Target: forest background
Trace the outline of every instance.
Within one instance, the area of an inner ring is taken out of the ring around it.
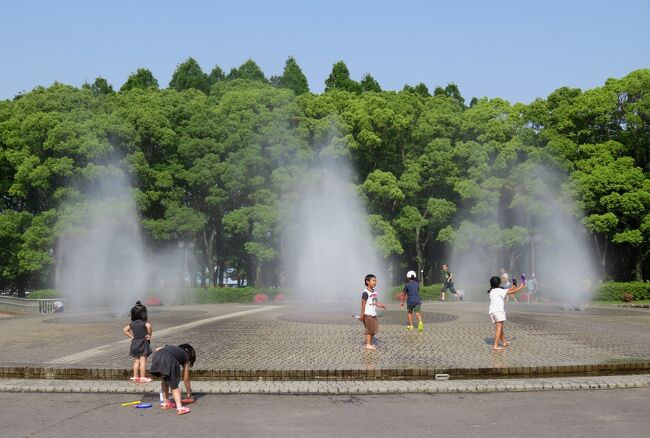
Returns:
[[[117,91],[102,77],[79,88],[59,83],[35,89],[0,104],[0,290],[24,296],[26,291],[53,286],[59,232],[69,219],[69,206],[84,202],[93,182],[119,169],[129,177],[149,252],[181,245],[191,250],[195,285],[222,285],[227,274],[256,287],[283,287],[283,230],[287,223],[282,206],[295,195],[300,182],[310,178],[313,164],[325,158],[350,162],[356,173],[355,188],[366,206],[375,244],[398,282],[406,270],[416,266],[426,282],[439,280],[439,267],[454,250],[486,249],[493,256],[495,267],[518,268],[536,240],[538,224],[549,211],[548,193],[565,201],[571,215],[584,225],[591,251],[597,256],[600,280],[646,280],[650,267],[650,187],[648,161],[650,142],[650,70],[638,70],[589,90],[563,87],[529,104],[511,104],[502,98],[465,98],[453,83],[430,90],[422,83],[405,86],[400,92],[385,91],[369,73],[354,81],[344,62],[335,63],[322,94],[311,93],[299,65],[290,57],[281,76],[267,78],[252,59],[226,74],[217,65],[207,74],[192,57],[179,64],[167,88],[161,88],[149,69],[137,69]],[[497,218],[487,226],[485,218]]]

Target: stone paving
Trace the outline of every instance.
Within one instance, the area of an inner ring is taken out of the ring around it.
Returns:
[[[518,375],[517,369],[560,367],[564,370],[594,365],[646,364],[650,373],[650,316],[649,309],[590,308],[585,311],[566,310],[552,306],[509,303],[505,334],[513,341],[503,352],[493,352],[490,346],[494,330],[487,317],[487,303],[424,303],[423,310],[425,329],[423,333],[406,331],[405,311],[393,302],[381,318],[376,352],[363,349],[363,325],[351,316],[358,311],[358,304],[257,306],[231,304],[150,308],[150,320],[154,329],[153,348],[165,344],[192,343],[197,351],[196,371],[256,370],[260,376],[275,377],[300,378],[307,375],[290,375],[293,370],[328,370],[333,378],[346,378],[346,370],[379,370],[396,370],[395,379],[406,375],[400,370],[513,369],[512,375]],[[130,321],[125,317],[116,317],[107,312],[96,311],[0,319],[0,344],[4,348],[0,367],[100,369],[118,369],[128,373],[132,363],[128,355],[128,342],[121,330]],[[257,374],[248,374],[249,380]]]
[[[615,389],[644,388],[650,387],[650,375],[581,377],[510,379],[453,380],[447,381],[425,380],[381,381],[210,381],[192,382],[193,393],[200,395],[207,394],[368,394],[423,393],[431,394],[440,393],[476,393],[499,392]],[[138,399],[157,400],[161,385],[157,382],[142,385],[123,381],[15,379],[0,379],[0,392],[32,392],[45,393],[56,392],[79,393],[112,393],[137,394]]]

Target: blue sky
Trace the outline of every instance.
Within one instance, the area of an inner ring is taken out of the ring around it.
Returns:
[[[308,78],[311,91],[321,92],[334,62],[345,60],[353,79],[359,80],[365,72],[371,73],[384,89],[399,90],[406,83],[424,82],[430,89],[455,81],[467,101],[474,96],[502,97],[514,102],[529,102],[562,86],[591,88],[602,85],[608,77],[622,77],[634,69],[650,67],[650,1],[638,0],[600,1],[505,1],[397,1],[369,0],[287,1],[172,1],[160,0],[62,1],[4,0],[0,10],[0,99],[12,98],[16,93],[58,81],[78,86],[101,75],[117,89],[139,66],[150,69],[163,87],[167,86],[177,64],[192,56],[209,72],[216,63],[226,72],[252,57],[268,76],[281,74],[287,56],[294,56]]]

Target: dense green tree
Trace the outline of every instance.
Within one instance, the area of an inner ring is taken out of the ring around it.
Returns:
[[[120,91],[127,91],[135,88],[146,89],[151,88],[158,89],[159,85],[158,82],[153,75],[149,69],[140,68],[134,73],[129,76],[127,80],[120,89]]]
[[[443,97],[448,97],[464,107],[465,103],[465,99],[463,98],[457,85],[453,83],[449,83],[445,88],[440,87],[436,87],[433,94],[434,96]]]
[[[359,83],[350,78],[350,73],[346,65],[342,60],[333,65],[331,73],[325,81],[325,92],[336,89],[358,94],[362,91]]]
[[[0,102],[0,288],[21,292],[51,284],[59,234],[71,211],[80,210],[90,195],[89,188],[108,175],[128,173],[148,248],[152,250],[182,241],[193,242],[199,272],[210,273],[204,281],[219,284],[227,268],[235,268],[239,277],[261,286],[282,284],[282,237],[291,224],[287,206],[298,200],[300,183],[314,178],[310,166],[317,160],[350,161],[359,193],[367,208],[370,231],[379,251],[395,272],[415,266],[429,276],[451,248],[460,253],[468,251],[509,267],[521,266],[535,235],[556,204],[553,198],[571,199],[572,212],[584,225],[600,259],[603,278],[646,279],[650,268],[650,185],[647,177],[650,140],[650,70],[639,70],[589,90],[561,88],[524,106],[496,98],[472,99],[468,108],[455,84],[436,88],[431,96],[424,83],[398,92],[382,91],[370,75],[355,83],[343,61],[334,65],[324,94],[308,93],[306,78],[292,57],[288,59],[282,76],[272,78],[272,86],[251,59],[225,77],[219,66],[206,76],[192,59],[178,66],[169,88],[161,91],[149,70],[138,69],[116,94],[102,77],[79,88],[56,83]]]
[[[366,73],[363,77],[360,83],[361,89],[364,92],[382,92],[381,88],[379,84],[370,74],[371,73]]]
[[[168,86],[178,91],[181,91],[192,88],[207,93],[211,84],[208,76],[202,70],[197,61],[190,57],[184,62],[178,65]]]
[[[89,89],[96,95],[107,95],[115,93],[112,87],[107,81],[107,80],[101,77],[97,77],[93,83],[94,84],[84,84],[83,88]]]
[[[277,87],[290,89],[297,95],[309,92],[308,82],[306,77],[293,57],[289,57],[286,62],[282,76],[272,78],[271,82]]]
[[[227,79],[231,80],[238,79],[244,79],[254,81],[268,82],[264,74],[260,68],[252,59],[249,59],[238,68],[232,68],[228,75],[227,74]]]
[[[215,66],[212,70],[208,76],[208,83],[210,87],[226,79],[226,76],[223,71],[219,66]]]
[[[407,84],[403,87],[402,91],[414,93],[426,98],[426,97],[430,97],[429,89],[428,88],[424,83],[421,82],[414,87]]]

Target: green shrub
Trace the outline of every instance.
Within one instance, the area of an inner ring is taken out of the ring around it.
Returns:
[[[47,299],[62,298],[64,294],[54,289],[42,289],[31,292],[28,296],[29,299]]]
[[[625,295],[628,294],[632,296],[633,300],[646,300],[650,298],[650,283],[640,282],[606,282],[599,286],[593,299],[609,301],[623,301]]]
[[[435,300],[439,299],[440,295],[441,284],[432,284],[432,285],[422,286],[420,289],[420,296],[422,300]],[[395,286],[390,288],[388,292],[391,300],[395,300],[398,293],[403,291],[404,286]]]
[[[255,295],[261,293],[266,294],[271,302],[277,294],[281,294],[288,298],[289,295],[286,289],[261,289],[249,287],[241,288],[217,288],[198,288],[192,290],[195,303],[203,304],[208,303],[245,303],[252,302]]]

